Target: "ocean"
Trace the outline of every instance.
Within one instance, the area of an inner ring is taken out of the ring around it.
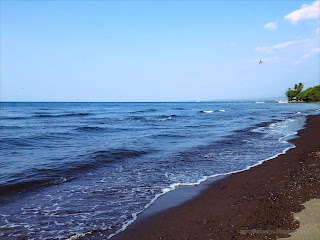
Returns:
[[[305,123],[306,115],[320,114],[320,104],[291,104],[267,102],[195,102],[169,103],[2,103],[0,105],[0,239],[76,239],[84,235],[90,236],[91,232],[101,232],[101,239],[112,236],[125,228],[136,219],[137,215],[142,212],[161,196],[181,185],[196,185],[208,179],[249,168],[286,151],[294,146],[287,141],[295,137],[298,130],[302,129]]]

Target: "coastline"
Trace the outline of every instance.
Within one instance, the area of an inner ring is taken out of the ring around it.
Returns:
[[[298,138],[291,140],[296,146],[285,153],[242,172],[235,173],[225,178],[215,181],[198,195],[182,204],[152,215],[132,224],[124,231],[110,239],[233,239],[260,239],[282,237],[288,237],[291,232],[298,228],[299,224],[293,217],[293,212],[298,212],[304,208],[301,204],[313,198],[320,198],[320,162],[315,154],[320,148],[320,115],[307,117],[306,128],[299,131]]]

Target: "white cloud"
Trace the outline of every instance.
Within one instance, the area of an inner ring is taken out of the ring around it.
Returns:
[[[275,22],[270,22],[264,25],[264,28],[267,29],[272,30],[276,30],[278,28],[278,24],[276,20]]]
[[[313,49],[309,52],[305,54],[304,54],[303,58],[308,58],[318,55],[320,52],[320,48],[317,48]]]
[[[285,48],[291,45],[297,44],[309,40],[307,39],[303,40],[301,40],[291,41],[279,44],[273,45],[275,46],[263,47],[256,47],[255,50],[259,52],[261,52],[267,54],[275,54],[277,50]]]
[[[285,64],[297,64],[301,63],[306,60],[314,57],[319,56],[320,53],[319,38],[315,37],[317,38],[298,40],[290,41],[278,44],[271,46],[258,47],[254,49],[259,53],[258,59],[259,57],[264,62],[269,62]]]
[[[301,8],[285,16],[285,20],[286,19],[290,21],[294,24],[301,20],[310,19],[318,19],[320,16],[320,0],[314,1],[311,5],[305,4],[302,5]]]

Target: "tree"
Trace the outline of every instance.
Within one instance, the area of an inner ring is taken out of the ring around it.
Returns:
[[[302,90],[304,86],[302,83],[299,83],[298,88],[298,89],[299,94]]]
[[[304,86],[302,83],[298,83],[300,84],[295,84],[294,88],[299,94],[301,92]]]
[[[298,91],[296,90],[292,90],[290,87],[285,93],[289,101],[290,101],[295,97],[298,95]]]
[[[314,87],[306,89],[306,90],[297,94],[296,99],[301,101],[308,102],[315,102],[320,101],[320,85]]]
[[[292,101],[293,99],[293,98],[297,97],[297,101],[298,99],[297,95],[299,95],[301,93],[304,86],[302,83],[298,83],[300,84],[296,84],[294,85],[294,89],[293,91],[290,87],[285,93],[289,101]]]

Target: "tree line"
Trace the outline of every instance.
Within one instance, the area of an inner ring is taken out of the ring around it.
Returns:
[[[304,86],[302,83],[300,83],[295,85],[293,89],[289,88],[285,93],[289,101],[294,101],[294,100],[298,101],[309,102],[316,102],[320,101],[320,85],[306,89],[305,91],[302,91]]]

